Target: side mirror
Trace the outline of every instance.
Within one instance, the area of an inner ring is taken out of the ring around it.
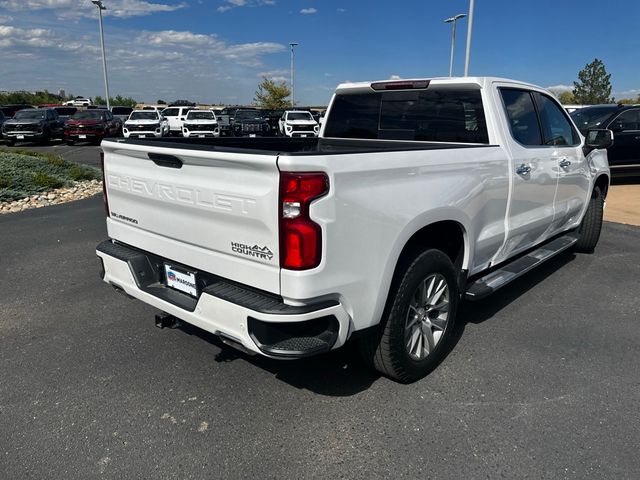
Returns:
[[[180,120],[183,121],[185,120],[185,117],[180,117]]]
[[[585,146],[589,151],[596,149],[604,149],[608,148],[612,146],[614,141],[613,132],[608,129],[592,129],[587,131]]]

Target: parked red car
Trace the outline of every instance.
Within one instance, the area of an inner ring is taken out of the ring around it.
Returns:
[[[117,118],[108,110],[88,110],[78,112],[69,118],[65,125],[64,134],[67,144],[71,145],[78,141],[90,141],[96,143],[100,143],[103,138],[119,136],[122,130],[122,122]]]

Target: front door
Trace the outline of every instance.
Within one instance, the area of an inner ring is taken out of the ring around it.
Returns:
[[[535,91],[533,95],[535,100],[541,126],[544,145],[549,147],[548,153],[551,157],[551,168],[558,174],[558,184],[554,204],[554,219],[549,231],[549,235],[561,232],[575,225],[579,218],[590,195],[590,176],[588,163],[582,150],[580,136],[571,123],[564,109],[554,100],[549,96]]]
[[[608,126],[614,133],[614,144],[608,150],[608,159],[613,175],[618,170],[632,166],[630,167],[640,168],[640,108],[635,108],[626,110],[618,115]]]

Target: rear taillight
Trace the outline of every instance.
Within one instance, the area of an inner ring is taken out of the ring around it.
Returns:
[[[329,190],[329,181],[327,175],[323,173],[311,173],[281,172],[280,181],[280,262],[281,268],[296,270],[310,269],[319,265],[321,259],[322,233],[320,226],[311,220],[309,214],[309,208],[312,201],[326,194]]]
[[[103,200],[106,216],[108,217],[110,216],[108,200],[107,194],[106,183],[106,177],[104,165],[104,153],[102,150],[100,153],[100,161],[102,173]]]

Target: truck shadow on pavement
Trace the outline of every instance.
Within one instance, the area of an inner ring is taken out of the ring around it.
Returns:
[[[259,356],[251,356],[226,345],[215,335],[185,323],[179,328],[185,333],[196,336],[221,349],[215,358],[217,362],[223,363],[237,361],[245,361],[272,374],[278,379],[298,389],[305,389],[320,395],[336,397],[347,397],[366,391],[383,376],[367,367],[360,358],[355,343],[350,341],[343,347],[323,355],[297,360],[275,360]],[[486,299],[476,302],[463,302],[458,313],[458,321],[451,346],[452,350],[462,337],[467,323],[479,324],[491,319],[499,311],[528,292],[565,265],[574,260],[575,254],[564,252]]]

